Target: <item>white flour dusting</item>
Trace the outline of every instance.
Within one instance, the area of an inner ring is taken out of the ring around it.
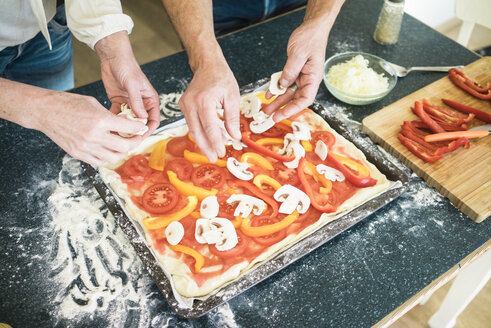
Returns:
[[[182,95],[182,93],[170,93],[168,94],[160,94],[159,96],[160,100],[161,120],[168,118],[174,117],[182,114],[182,113],[178,105],[179,100]]]

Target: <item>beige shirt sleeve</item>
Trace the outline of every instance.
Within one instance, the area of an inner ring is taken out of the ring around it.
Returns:
[[[130,34],[133,27],[133,22],[130,17],[122,13],[122,8],[119,0],[65,0],[67,22],[68,26],[73,34],[78,40],[87,44],[93,49],[96,43],[103,38],[114,33],[125,30]]]

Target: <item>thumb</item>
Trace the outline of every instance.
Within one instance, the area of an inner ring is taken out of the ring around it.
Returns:
[[[125,87],[128,94],[130,106],[133,111],[137,117],[142,118],[147,118],[148,114],[145,109],[143,101],[141,92],[137,78],[130,78],[129,82],[126,83]]]
[[[306,61],[302,58],[298,56],[293,55],[289,56],[285,65],[279,82],[281,86],[285,88],[288,87],[294,83],[298,77]]]

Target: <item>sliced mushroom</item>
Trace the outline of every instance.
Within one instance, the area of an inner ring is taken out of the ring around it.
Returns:
[[[290,185],[284,185],[276,191],[274,195],[274,199],[282,203],[279,209],[279,213],[288,214],[292,214],[296,210],[301,214],[305,213],[308,209],[310,205],[310,199],[306,193],[299,189]]]
[[[261,111],[256,115],[255,114],[254,119],[249,125],[251,132],[258,134],[262,133],[268,130],[275,125],[275,123],[272,117],[265,114],[263,114],[265,113]]]
[[[138,118],[130,107],[126,104],[122,104],[121,107],[121,112],[117,115],[120,116],[124,116],[128,119],[135,121],[138,121],[146,125],[145,126],[141,131],[139,131],[134,134],[130,134],[119,132],[118,133],[120,136],[126,138],[131,137],[135,135],[142,135],[148,131],[148,126],[146,126],[147,122],[147,119],[142,118]]]
[[[284,142],[283,147],[279,152],[280,155],[287,156],[291,156],[293,153],[292,143],[298,143],[298,140],[293,133],[287,133],[284,137]]]
[[[328,179],[334,182],[337,181],[342,181],[346,180],[344,174],[340,171],[336,169],[323,164],[319,164],[315,167],[318,173],[323,175]]]
[[[292,122],[291,125],[293,132],[294,136],[299,140],[310,140],[311,136],[310,131],[307,125],[299,122]]]
[[[195,238],[198,243],[204,244],[208,243],[204,236],[207,231],[211,230],[210,221],[210,220],[205,218],[201,218],[197,220],[196,219]]]
[[[254,94],[248,94],[240,98],[240,112],[245,116],[243,117],[249,118],[253,117],[256,113],[258,113],[261,107],[261,102],[258,97]]]
[[[293,151],[293,155],[296,158],[292,161],[282,163],[287,167],[293,169],[297,168],[299,163],[300,159],[305,156],[305,148],[297,141],[291,143],[290,147],[291,147]]]
[[[226,251],[231,249],[237,245],[238,241],[237,233],[233,224],[230,220],[223,218],[215,218],[211,219],[211,223],[212,229],[219,232],[219,237],[214,246],[220,251]]]
[[[247,146],[244,144],[239,140],[233,139],[227,131],[224,124],[222,120],[220,120],[219,123],[222,134],[225,140],[226,140],[225,143],[226,146],[232,145],[233,148],[237,150],[242,150],[242,149]]]
[[[209,196],[202,200],[200,208],[200,214],[205,218],[213,218],[217,216],[219,211],[219,204],[216,196]]]
[[[278,96],[283,94],[285,93],[287,89],[286,87],[282,87],[279,83],[282,73],[282,71],[278,72],[277,72],[271,75],[271,78],[269,88],[270,93],[274,96]]]
[[[266,203],[260,199],[255,197],[243,194],[233,194],[227,199],[227,203],[233,205],[231,204],[239,203],[234,212],[234,216],[240,216],[245,218],[251,214],[251,212],[256,215],[260,215],[264,210],[266,206]]]
[[[250,166],[250,163],[240,162],[238,160],[233,157],[229,157],[227,160],[227,168],[231,174],[238,178],[238,179],[246,181],[253,179],[254,176],[253,173],[247,170]]]
[[[184,229],[183,225],[179,222],[175,221],[170,223],[167,227],[165,231],[166,238],[169,244],[173,245],[177,245],[182,239],[184,235]]]
[[[321,160],[325,160],[327,156],[328,152],[328,149],[326,145],[322,140],[318,140],[315,146],[315,152],[319,157]]]

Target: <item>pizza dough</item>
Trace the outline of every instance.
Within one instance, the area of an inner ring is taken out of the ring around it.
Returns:
[[[251,261],[243,261],[232,266],[220,275],[211,277],[199,286],[191,277],[192,273],[191,269],[183,260],[184,254],[176,257],[176,253],[168,248],[161,252],[152,250],[166,273],[171,276],[174,290],[182,296],[192,298],[206,296],[218,290],[221,286],[234,279],[258,263],[266,260],[289,245],[311,233],[320,227],[334,220],[342,213],[352,209],[389,188],[392,183],[372,164],[367,161],[363,153],[350,142],[338,134],[319,116],[310,110],[299,117],[295,120],[308,125],[313,129],[327,131],[335,135],[336,141],[331,151],[346,154],[362,163],[369,171],[371,177],[378,181],[374,186],[358,189],[355,194],[340,205],[335,213],[323,213],[317,221],[296,234],[290,234],[278,243],[272,245]],[[118,163],[99,167],[100,173],[103,179],[125,203],[127,214],[139,224],[145,232],[148,244],[152,244],[152,240],[142,224],[142,219],[150,215],[134,203],[127,186],[122,180],[120,175],[114,170],[125,161]],[[156,143],[169,137],[184,136],[188,131],[187,125],[183,125],[146,138],[131,154],[144,154],[152,151]],[[221,269],[218,265],[209,267],[204,266],[200,272],[210,272]]]

